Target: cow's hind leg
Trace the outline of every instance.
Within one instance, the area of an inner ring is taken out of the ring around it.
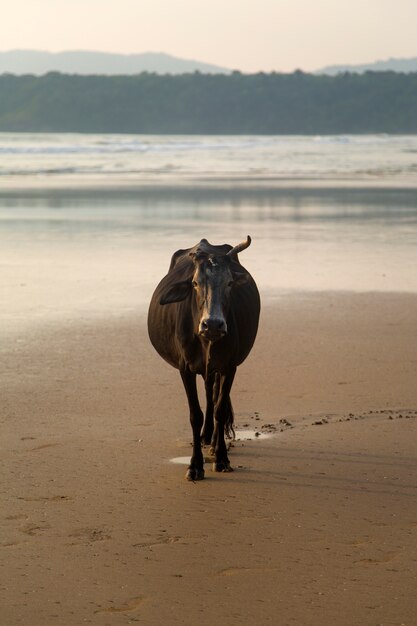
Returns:
[[[220,377],[218,373],[210,373],[205,380],[206,402],[206,410],[203,429],[201,435],[201,440],[203,444],[207,445],[211,444],[214,430],[214,407],[217,400],[219,388],[219,383]]]
[[[196,375],[191,372],[188,368],[181,369],[181,374],[188,401],[190,413],[190,420],[193,433],[193,452],[188,469],[186,474],[186,478],[191,481],[200,480],[204,479],[204,462],[201,445],[200,435],[203,423],[203,413],[199,403],[196,382]]]
[[[215,461],[213,467],[214,471],[223,472],[229,472],[233,471],[228,458],[225,440],[225,425],[227,421],[232,419],[230,412],[231,410],[230,393],[234,378],[236,369],[233,369],[231,372],[221,377],[219,393],[214,411],[215,423],[215,428],[213,436],[212,445],[214,449],[215,457]]]

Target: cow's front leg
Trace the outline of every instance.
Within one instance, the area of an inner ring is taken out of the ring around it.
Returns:
[[[201,445],[200,435],[203,423],[203,413],[199,403],[196,382],[196,375],[189,370],[187,366],[180,372],[188,400],[190,415],[190,420],[193,433],[193,452],[188,469],[186,474],[186,478],[191,481],[200,480],[204,479],[204,462]]]
[[[215,427],[213,438],[213,444],[215,456],[215,461],[213,465],[214,471],[223,472],[229,472],[233,471],[228,458],[224,434],[226,421],[232,419],[232,412],[230,398],[230,393],[236,371],[235,367],[230,373],[221,376],[219,392],[218,398],[214,409]]]

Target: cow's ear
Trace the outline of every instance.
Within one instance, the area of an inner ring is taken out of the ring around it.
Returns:
[[[249,281],[249,274],[245,272],[240,272],[234,271],[233,274],[233,285],[237,286],[245,284]]]
[[[191,281],[189,278],[188,280],[182,281],[175,283],[166,289],[166,290],[162,295],[160,299],[160,304],[163,305],[170,303],[178,302],[184,300],[189,294],[191,290]]]

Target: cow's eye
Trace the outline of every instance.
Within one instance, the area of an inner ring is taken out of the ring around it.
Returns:
[[[228,285],[230,288],[234,283],[233,279],[232,281],[229,282]]]
[[[198,283],[196,282],[198,281],[192,280],[192,283],[193,287],[197,287]]]

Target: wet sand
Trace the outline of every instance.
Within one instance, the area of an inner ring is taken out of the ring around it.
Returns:
[[[247,362],[239,368],[232,395],[239,429],[273,433],[271,437],[236,441],[229,452],[236,472],[225,474],[206,473],[207,479],[197,484],[184,481],[185,467],[169,460],[190,454],[190,435],[185,398],[177,372],[164,363],[149,345],[143,315],[112,319],[52,322],[23,337],[4,338],[1,343],[2,425],[1,594],[0,622],[9,626],[20,624],[43,625],[198,624],[351,625],[415,625],[417,561],[417,388],[417,296],[404,294],[325,293],[288,295],[265,304],[257,343]]]

